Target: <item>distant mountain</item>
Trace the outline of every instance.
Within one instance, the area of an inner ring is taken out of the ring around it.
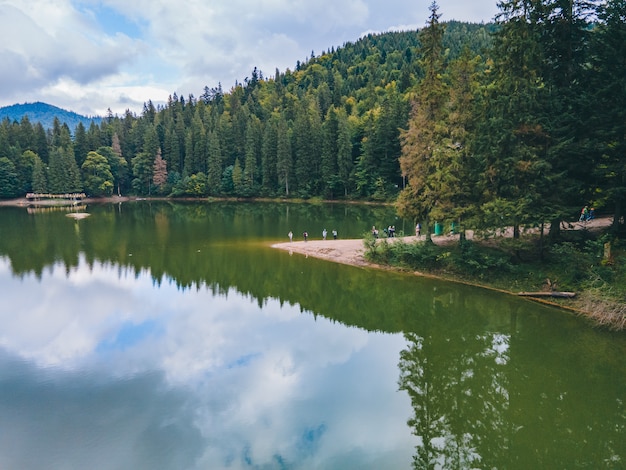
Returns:
[[[0,121],[7,118],[12,121],[20,122],[24,116],[28,117],[29,121],[33,124],[40,122],[45,129],[49,129],[53,127],[54,117],[58,118],[61,123],[67,124],[72,133],[80,121],[88,129],[92,121],[99,125],[103,117],[87,117],[46,103],[38,102],[32,103],[16,104],[4,107],[0,107]]]

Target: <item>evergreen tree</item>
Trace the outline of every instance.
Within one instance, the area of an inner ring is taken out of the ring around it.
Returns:
[[[101,146],[106,145],[106,142],[104,142],[100,127],[93,121],[91,121],[86,137],[87,143],[87,149],[90,151],[97,149]],[[83,158],[86,156],[79,155]]]
[[[320,152],[321,144],[321,120],[317,103],[305,98],[302,108],[296,109],[296,117],[293,126],[293,137],[294,169],[298,192],[303,197],[308,197],[317,194],[320,178],[321,156]]]
[[[46,132],[42,124],[39,122],[34,125],[34,134],[33,151],[41,158],[44,163],[48,163],[48,144],[47,139]]]
[[[419,33],[422,46],[420,64],[425,75],[418,87],[408,128],[402,135],[402,154],[400,160],[401,172],[408,180],[408,184],[402,191],[398,200],[398,210],[401,216],[417,220],[427,218],[438,202],[440,189],[434,176],[442,170],[441,153],[447,128],[445,121],[446,117],[447,88],[443,80],[444,70],[442,38],[444,33],[444,27],[439,21],[440,16],[437,3],[433,2],[430,7],[431,12],[427,27]]]
[[[588,77],[591,84],[589,114],[592,118],[589,122],[592,129],[591,147],[596,150],[596,160],[592,166],[595,179],[593,188],[601,203],[606,203],[613,211],[614,232],[623,231],[625,226],[624,217],[626,202],[626,20],[626,0],[613,0],[604,3],[597,9],[600,22],[594,34],[592,68]]]
[[[261,140],[260,131],[261,127],[260,120],[255,116],[251,116],[246,133],[246,149],[242,182],[244,194],[248,196],[254,195],[256,191],[257,181],[259,178],[258,163],[260,160],[259,156],[260,152],[260,144]]]
[[[219,140],[215,132],[210,131],[207,137],[208,143],[208,151],[207,176],[208,190],[209,194],[215,196],[220,194],[221,190],[221,182],[223,171],[223,160],[221,152]]]
[[[15,162],[15,168],[17,175],[17,180],[15,183],[16,191],[20,194],[24,194],[32,191],[32,176],[36,155],[32,150],[25,150]]]
[[[73,144],[75,159],[80,167],[83,163],[84,162],[89,151],[94,149],[89,148],[89,144],[85,128],[82,122],[79,122],[75,129],[74,140],[74,146]]]
[[[339,187],[340,182],[338,174],[338,147],[339,141],[338,137],[339,127],[337,112],[332,105],[328,110],[325,121],[322,126],[323,137],[322,141],[321,164],[321,173],[323,188],[323,192],[325,196],[332,198]]]
[[[349,120],[343,109],[338,115],[337,144],[337,170],[338,179],[343,189],[344,196],[347,197],[352,184],[352,177],[354,166],[352,154],[353,150],[352,135]]]
[[[278,122],[277,133],[277,153],[276,157],[277,167],[277,171],[279,182],[284,189],[284,195],[288,197],[290,196],[290,187],[293,171],[293,161],[291,143],[291,132],[285,120],[282,115]]]
[[[46,170],[46,166],[38,155],[35,155],[33,167],[32,184],[32,188],[33,192],[40,194],[44,194],[48,192],[47,179]]]
[[[50,159],[48,175],[48,185],[50,192],[57,194],[76,193],[82,191],[82,182],[80,176],[80,171],[74,158],[73,149],[60,147],[61,148],[54,148],[50,153]]]
[[[14,163],[8,157],[0,157],[0,197],[3,198],[17,197],[17,189],[15,184],[17,179],[17,174]]]
[[[136,155],[132,160],[132,172],[134,177],[132,183],[133,190],[138,194],[144,194],[151,195],[154,158],[154,156],[148,152],[144,151]]]
[[[128,180],[128,174],[129,172],[127,160],[123,157],[118,134],[114,133],[112,136],[112,143],[111,147],[100,147],[97,152],[105,156],[109,163],[114,179],[114,183],[116,186],[118,195],[121,195],[122,188],[126,189],[126,187]]]
[[[243,172],[241,165],[238,158],[236,158],[232,170],[232,182],[235,194],[240,195],[242,194],[242,190]]]
[[[590,39],[593,29],[592,20],[595,0],[556,0],[545,4],[546,18],[541,27],[540,42],[544,56],[542,73],[548,96],[543,122],[549,137],[547,144],[546,157],[552,168],[551,190],[543,203],[552,219],[550,229],[552,237],[557,236],[561,221],[576,213],[584,201],[591,202],[594,195],[592,187],[589,183],[589,171],[593,166],[593,159],[596,153],[590,145],[590,129],[587,111],[593,112],[594,103],[590,109],[587,105],[591,92],[589,87],[592,81],[584,79],[590,63]]]
[[[262,194],[272,196],[277,193],[278,189],[277,158],[277,142],[278,138],[277,129],[277,116],[275,113],[266,124],[263,134],[261,150],[262,187]]]
[[[467,47],[459,58],[450,64],[448,71],[450,85],[448,98],[445,130],[441,136],[441,145],[437,150],[438,160],[435,173],[431,176],[435,181],[433,186],[438,188],[439,195],[437,203],[430,214],[433,219],[444,222],[456,223],[462,231],[466,226],[465,220],[477,214],[477,202],[481,195],[475,191],[475,182],[478,181],[481,169],[472,150],[472,140],[476,122],[475,101],[479,88],[478,69],[480,58],[472,56]]]
[[[482,103],[476,150],[482,159],[482,176],[479,186],[482,191],[483,224],[490,228],[514,227],[514,235],[518,237],[520,224],[538,224],[552,219],[556,208],[547,205],[558,174],[554,174],[546,153],[549,136],[544,124],[547,97],[542,72],[543,63],[545,58],[540,44],[541,26],[544,20],[544,11],[540,2],[509,0],[500,2],[500,28],[494,37],[493,66],[489,71],[490,82],[485,90]]]

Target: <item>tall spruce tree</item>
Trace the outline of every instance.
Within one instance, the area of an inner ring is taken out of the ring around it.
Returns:
[[[45,194],[48,190],[47,182],[46,167],[44,163],[38,155],[36,155],[34,160],[32,180],[32,186],[33,192],[40,194]]]
[[[261,149],[262,194],[271,196],[276,195],[278,190],[277,157],[277,114],[274,112],[266,123],[264,128]]]
[[[223,171],[223,161],[219,139],[215,132],[209,131],[207,136],[208,144],[207,182],[209,194],[213,196],[219,195],[221,191],[221,183]]]
[[[595,190],[600,202],[607,205],[613,211],[613,228],[615,232],[623,233],[626,226],[624,215],[626,211],[626,0],[614,0],[603,3],[598,9],[599,23],[594,33],[592,68],[588,77],[592,85],[590,95],[590,121],[592,132],[592,147],[597,151],[592,168]]]
[[[445,133],[446,104],[448,97],[448,91],[443,79],[444,73],[444,62],[442,40],[445,28],[439,21],[440,16],[438,4],[434,1],[430,6],[430,14],[427,27],[420,32],[421,52],[420,63],[424,76],[418,87],[413,103],[413,107],[407,130],[402,133],[402,153],[400,160],[401,173],[409,182],[399,195],[397,205],[400,215],[417,220],[427,218],[438,203],[440,189],[433,178],[439,169],[441,161],[439,153],[443,146],[442,138]]]
[[[291,141],[291,131],[288,126],[286,121],[282,115],[278,121],[277,132],[277,153],[276,157],[277,171],[279,181],[284,190],[284,195],[289,197],[290,195],[293,173],[293,161]]]
[[[520,224],[538,224],[553,218],[555,209],[546,204],[554,188],[555,179],[560,175],[554,173],[546,155],[546,150],[549,139],[545,125],[547,93],[542,73],[544,56],[540,41],[545,14],[542,3],[537,0],[506,0],[499,3],[501,12],[498,18],[499,28],[495,35],[492,54],[493,65],[488,72],[489,81],[484,90],[479,119],[481,123],[478,130],[476,150],[482,161],[482,177],[479,184],[482,194],[482,215],[484,228],[495,228],[514,227],[514,236],[519,236]]]

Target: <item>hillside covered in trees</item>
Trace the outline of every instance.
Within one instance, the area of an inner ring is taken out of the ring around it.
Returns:
[[[88,127],[93,120],[98,125],[102,121],[102,117],[93,117],[85,116],[46,103],[38,102],[30,103],[16,104],[8,106],[0,107],[0,121],[8,118],[11,121],[21,121],[22,117],[27,116],[28,120],[34,123],[41,123],[45,130],[53,128],[55,116],[61,122],[66,124],[73,133],[79,122]]]
[[[371,35],[296,63],[294,70],[276,71],[270,77],[255,68],[246,79],[224,92],[221,85],[205,88],[199,97],[172,95],[164,107],[147,102],[141,115],[106,116],[100,124],[78,125],[74,133],[58,120],[49,131],[25,117],[19,122],[6,119],[0,123],[0,197],[17,197],[29,192],[86,192],[94,197],[116,193],[137,195],[351,199],[396,202],[403,215],[422,220],[454,221],[469,226],[525,225],[570,218],[586,203],[615,214],[620,224],[626,189],[626,1],[544,1],[501,1],[501,12],[495,24],[440,23],[437,3],[432,3],[430,23],[422,30]]]

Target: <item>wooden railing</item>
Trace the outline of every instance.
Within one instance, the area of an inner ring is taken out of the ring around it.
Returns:
[[[27,193],[25,197],[29,200],[48,199],[57,199],[78,200],[86,199],[86,195],[83,193],[71,193],[59,194],[37,193]]]

